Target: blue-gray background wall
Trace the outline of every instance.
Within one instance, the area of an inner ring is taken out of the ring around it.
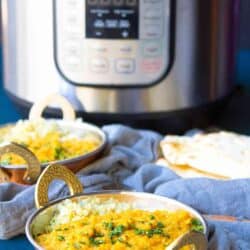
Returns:
[[[238,42],[237,60],[235,71],[236,69],[236,75],[235,82],[239,84],[250,85],[250,0],[241,0],[240,13],[240,22]],[[9,122],[14,121],[20,118],[20,116],[17,111],[4,92],[2,85],[2,81],[1,80],[0,85],[0,124]],[[0,53],[0,81],[2,75],[1,58],[2,58]],[[209,1],[211,0],[204,0]]]
[[[250,85],[250,0],[241,0],[240,19],[239,36],[238,45],[237,62],[236,69],[237,77],[236,81],[242,84],[246,84]]]

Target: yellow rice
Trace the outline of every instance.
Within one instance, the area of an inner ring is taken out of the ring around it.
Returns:
[[[7,131],[5,128],[0,129],[0,140],[2,143],[11,142],[15,142],[20,144],[26,147],[32,151],[36,156],[41,163],[43,163],[66,159],[78,156],[83,155],[96,149],[100,144],[100,139],[96,137],[92,136],[88,136],[84,135],[82,137],[72,133],[69,129],[63,129],[54,121],[39,120],[37,121],[19,121],[14,127],[10,127]],[[16,165],[25,164],[24,160],[20,157],[11,153],[3,155],[1,159],[0,164],[7,165]]]

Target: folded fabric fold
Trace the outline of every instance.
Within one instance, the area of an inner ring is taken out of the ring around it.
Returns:
[[[207,214],[223,214],[246,218],[250,219],[250,180],[219,181],[203,178],[185,179],[181,178],[169,169],[152,163],[158,158],[158,146],[162,136],[154,132],[149,131],[137,130],[120,125],[112,125],[103,127],[108,136],[111,150],[102,158],[80,171],[77,175],[84,187],[84,192],[89,192],[99,190],[118,182],[129,187],[134,190],[138,191],[154,193],[176,199],[189,205],[201,212]],[[34,203],[34,186],[29,187],[9,183],[0,185],[0,239],[7,239],[24,232],[24,225],[29,215],[35,210]],[[247,232],[250,236],[250,227],[248,223],[237,222],[225,224],[219,222],[209,221],[210,237],[210,249],[250,249],[250,238],[246,237]],[[56,199],[64,196],[68,194],[68,190],[64,183],[60,181],[52,182],[49,193],[50,199]],[[240,234],[243,230],[245,235]]]

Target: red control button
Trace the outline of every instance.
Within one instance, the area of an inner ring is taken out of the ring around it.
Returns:
[[[143,60],[141,65],[142,69],[143,72],[148,73],[156,73],[160,71],[161,71],[163,63],[161,58],[156,58],[158,59],[147,59]]]

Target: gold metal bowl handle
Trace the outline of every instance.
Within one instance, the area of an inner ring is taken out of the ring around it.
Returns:
[[[7,172],[2,169],[0,169],[0,184],[3,183],[10,182],[10,176]]]
[[[183,235],[178,238],[170,245],[165,249],[168,250],[179,250],[183,247],[189,245],[194,245],[194,249],[197,250],[207,250],[208,246],[207,240],[205,235],[201,233],[191,231]]]
[[[40,174],[41,170],[40,163],[36,157],[30,150],[23,146],[19,144],[12,142],[0,147],[0,156],[1,158],[4,154],[11,153],[21,156],[26,162],[27,164],[27,170],[23,178],[24,182],[28,184],[32,184],[36,182],[37,179]]]
[[[32,120],[41,118],[43,112],[48,105],[54,103],[58,104],[61,109],[63,113],[63,118],[64,120],[73,121],[77,118],[76,117],[74,109],[71,104],[65,97],[58,94],[51,94],[44,99],[35,103],[32,107],[29,114],[29,119]]]
[[[71,196],[72,195],[78,194],[83,192],[83,188],[82,185],[75,175],[67,168],[61,165],[57,164],[52,164],[47,167],[40,176],[37,182],[37,184],[35,190],[35,198],[36,208],[40,208],[48,204],[49,200],[48,195],[49,185],[50,185],[52,181],[57,179],[65,181],[69,188]]]

